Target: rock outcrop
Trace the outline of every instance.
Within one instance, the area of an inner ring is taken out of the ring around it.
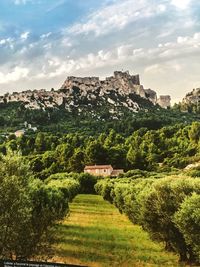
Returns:
[[[74,77],[72,76],[68,77],[62,86],[61,89],[69,89],[75,87],[77,87],[86,94],[90,90],[95,90],[99,88],[101,89],[101,94],[103,94],[111,90],[115,90],[119,92],[120,94],[125,95],[133,93],[140,95],[141,97],[148,98],[144,89],[142,85],[140,85],[140,80],[139,75],[130,75],[128,71],[127,72],[115,71],[114,76],[108,77],[104,80],[100,80],[99,77]]]
[[[200,104],[200,88],[196,88],[198,89],[193,89],[193,91],[187,94],[183,99],[182,103],[185,104],[196,104],[196,105]]]
[[[118,114],[121,108],[125,108],[133,112],[137,112],[141,109],[145,109],[159,103],[161,107],[167,108],[166,107],[170,106],[170,96],[161,96],[158,100],[156,92],[150,89],[145,89],[140,83],[140,79],[139,75],[130,75],[129,72],[115,71],[113,76],[108,77],[104,80],[100,80],[99,77],[77,77],[71,76],[67,78],[59,90],[55,90],[47,91],[43,89],[31,91],[30,90],[19,93],[7,94],[1,97],[0,98],[0,103],[21,102],[25,108],[32,109],[62,108],[64,108],[70,112],[75,111],[80,113],[91,108],[93,112],[96,107],[106,106],[111,114]]]
[[[194,89],[183,98],[182,102],[179,103],[180,110],[184,112],[200,113],[200,88],[196,88],[198,89]]]
[[[161,107],[166,109],[170,107],[171,105],[171,97],[168,95],[162,95],[158,98],[157,102]]]

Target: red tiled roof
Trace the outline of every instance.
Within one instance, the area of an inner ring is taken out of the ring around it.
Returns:
[[[94,165],[92,166],[85,166],[84,170],[88,170],[101,169],[113,169],[111,165]]]

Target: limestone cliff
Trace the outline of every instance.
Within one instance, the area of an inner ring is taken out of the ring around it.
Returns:
[[[198,89],[193,89],[193,91],[187,94],[183,99],[182,103],[185,104],[198,104],[196,105],[200,104],[200,88],[196,88]]]
[[[140,85],[140,80],[139,75],[130,75],[128,71],[127,72],[115,71],[114,76],[108,77],[104,80],[101,80],[97,77],[83,77],[85,78],[79,77],[68,77],[62,86],[61,89],[69,89],[73,90],[74,87],[78,87],[81,91],[82,93],[86,95],[89,91],[94,91],[98,89],[100,89],[100,95],[102,95],[112,90],[118,91],[117,92],[122,95],[135,94],[148,99],[148,97],[142,85]]]
[[[63,108],[71,112],[75,112],[80,113],[89,111],[93,114],[98,107],[102,109],[104,107],[109,110],[109,113],[116,117],[122,110],[126,109],[132,112],[137,112],[142,109],[148,109],[159,103],[161,107],[167,108],[170,104],[170,97],[161,97],[159,101],[158,100],[156,92],[150,89],[145,89],[140,83],[140,79],[139,75],[130,75],[128,71],[127,72],[115,71],[114,75],[103,80],[101,80],[97,77],[77,77],[69,76],[59,90],[55,90],[47,91],[43,89],[31,91],[31,90],[18,93],[8,94],[0,97],[0,103],[17,102],[21,102],[25,108],[32,109]]]
[[[171,97],[168,95],[162,95],[158,98],[157,103],[163,108],[169,108],[171,105]]]
[[[200,113],[200,88],[196,88],[198,89],[193,89],[193,91],[192,91],[185,96],[182,101],[179,105],[181,110],[185,112],[189,112]]]

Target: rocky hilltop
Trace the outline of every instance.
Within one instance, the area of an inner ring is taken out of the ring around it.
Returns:
[[[21,102],[25,108],[30,109],[62,108],[63,108],[71,112],[72,111],[82,112],[87,109],[93,109],[93,108],[106,106],[109,108],[109,112],[114,114],[118,112],[120,108],[124,108],[134,112],[154,106],[158,103],[162,108],[166,108],[170,106],[170,96],[161,96],[158,98],[156,92],[150,89],[144,89],[143,85],[140,84],[140,79],[139,75],[130,75],[128,71],[127,72],[115,71],[113,76],[108,77],[104,80],[100,80],[99,77],[77,77],[69,76],[59,90],[55,90],[47,91],[43,89],[31,91],[32,90],[25,91],[18,93],[6,94],[0,97],[0,103]]]
[[[186,104],[196,104],[200,103],[200,88],[196,88],[198,89],[193,89],[193,91],[187,94],[183,100],[182,102]]]
[[[83,77],[85,78],[70,76],[72,77],[68,77],[60,89],[68,89],[79,88],[83,95],[89,92],[94,91],[98,89],[100,92],[100,96],[102,96],[110,91],[114,90],[121,95],[126,96],[131,94],[135,94],[150,101],[154,104],[159,104],[161,107],[166,108],[170,106],[170,102],[171,100],[170,96],[160,96],[160,98],[157,98],[157,94],[154,90],[148,89],[144,89],[143,85],[140,84],[140,79],[139,75],[130,75],[128,71],[124,72],[120,71],[115,71],[113,76],[109,77],[104,80],[100,80],[99,77]]]
[[[189,112],[200,113],[200,88],[196,88],[185,96],[182,101],[179,105],[180,105],[180,109],[183,111]]]

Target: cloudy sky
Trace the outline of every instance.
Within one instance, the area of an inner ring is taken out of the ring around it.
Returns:
[[[178,101],[188,92],[195,88],[200,86],[200,1],[195,0],[62,0],[0,0],[0,95],[9,92],[29,89],[52,88],[58,89],[68,75],[81,76],[99,76],[103,78],[112,74],[114,70],[128,70],[132,73],[140,73],[141,83],[147,88],[152,88],[160,94],[170,94],[174,101]]]

